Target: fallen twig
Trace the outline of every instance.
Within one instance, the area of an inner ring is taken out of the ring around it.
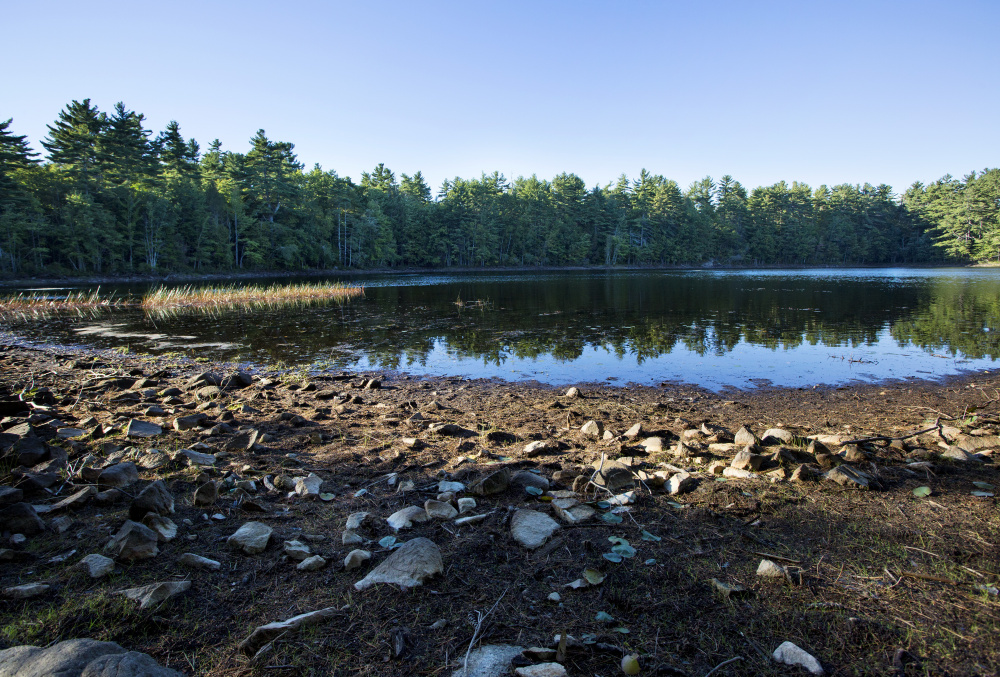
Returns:
[[[709,677],[718,670],[728,664],[738,661],[743,660],[742,656],[737,656],[721,663],[708,672],[704,677]]]
[[[477,617],[477,621],[471,641],[463,662],[463,677],[468,674],[468,662],[469,656],[478,636],[482,626],[486,619],[495,609],[505,595],[509,588],[506,588],[491,608],[484,614],[476,610]]]

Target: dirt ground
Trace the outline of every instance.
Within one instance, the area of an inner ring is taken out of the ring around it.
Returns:
[[[580,397],[546,387],[452,378],[382,378],[378,388],[364,385],[379,374],[255,374],[250,386],[208,391],[202,372],[230,375],[234,366],[150,357],[4,346],[0,348],[0,403],[5,431],[30,419],[38,436],[68,452],[54,484],[35,491],[9,449],[2,461],[0,484],[24,488],[24,502],[48,507],[93,482],[94,471],[111,462],[136,461],[140,477],[114,502],[92,500],[68,514],[72,526],[57,534],[54,511],[40,513],[48,529],[0,551],[0,589],[39,581],[52,587],[31,600],[0,599],[0,648],[82,637],[113,641],[189,675],[449,675],[461,667],[470,643],[550,647],[561,632],[573,638],[558,656],[570,675],[619,675],[622,655],[637,653],[642,675],[800,675],[804,670],[775,663],[770,654],[786,640],[811,653],[831,675],[997,675],[1000,656],[1000,521],[990,487],[1000,487],[993,447],[1000,445],[1000,377],[984,374],[944,383],[912,382],[824,389],[713,393],[690,387],[580,387]],[[552,496],[513,485],[497,494],[473,495],[481,522],[458,526],[451,520],[431,520],[395,533],[385,521],[389,514],[436,497],[441,479],[471,484],[500,470],[508,477],[527,469],[596,508],[597,517],[559,528],[543,546],[529,551],[511,538],[510,521],[517,509],[552,513]],[[93,580],[73,564],[99,551],[129,517],[130,497],[159,478],[175,498],[176,535],[151,559],[119,563],[109,576]],[[392,552],[387,535],[403,542],[422,535],[440,547],[445,572],[410,590],[381,584],[359,592],[352,585]],[[768,464],[748,479],[716,474],[739,450],[724,443],[744,425],[758,436],[775,427],[793,434],[792,442],[762,441]],[[604,456],[646,473],[624,510],[606,504],[612,494],[587,483]],[[331,618],[247,653],[239,645],[258,626],[331,606]],[[822,465],[841,463],[837,441],[901,437],[926,429],[920,436],[859,442],[847,465],[868,474],[869,489],[852,488],[818,476]],[[146,611],[115,592],[147,583],[190,580],[190,590]],[[226,539],[248,520],[273,528],[269,547],[250,556],[229,548]],[[303,572],[283,553],[283,542],[298,538],[328,562],[319,571]],[[322,479],[321,499],[290,495],[282,481],[313,473]],[[342,544],[347,516],[364,510],[372,516],[358,532],[365,545]],[[130,419],[161,423],[162,435],[129,440],[124,429]],[[221,562],[219,571],[188,570],[177,562],[187,551]],[[176,451],[193,447],[218,455],[214,466],[188,466]],[[672,495],[656,485],[681,470],[690,471],[689,490]],[[193,491],[208,480],[217,483],[220,495],[213,505],[194,506]],[[368,549],[373,559],[357,570],[344,570],[344,557],[355,548]],[[757,576],[762,558],[787,567],[782,579]],[[232,441],[251,431],[260,434],[250,450],[225,451]],[[207,417],[190,430],[173,430],[173,420],[200,412]],[[141,465],[151,447],[170,459],[155,469]],[[610,434],[588,437],[580,428],[593,419]],[[84,433],[62,440],[52,419]],[[806,443],[823,434],[833,458]],[[817,478],[793,481],[791,473],[804,464]],[[524,451],[531,441],[551,441],[539,456]],[[605,558],[625,541],[632,556]],[[588,570],[598,584],[571,587]],[[456,424],[447,434],[434,431],[436,422]],[[660,436],[663,450],[639,444]],[[637,422],[644,428],[636,438],[624,434]]]

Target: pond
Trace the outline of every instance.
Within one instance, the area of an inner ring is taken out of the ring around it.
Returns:
[[[406,373],[527,380],[556,385],[592,382],[654,384],[680,381],[716,390],[767,385],[799,387],[910,378],[938,378],[966,371],[993,369],[1000,347],[1000,269],[826,269],[799,271],[601,271],[370,275],[340,278],[365,287],[364,297],[345,303],[316,303],[305,306],[205,313],[148,314],[136,308],[16,323],[5,328],[26,340],[156,353],[173,352],[263,365],[310,366],[316,369],[392,370]],[[116,288],[118,295],[140,294],[143,288]]]

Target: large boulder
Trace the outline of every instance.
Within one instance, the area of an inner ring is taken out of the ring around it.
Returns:
[[[45,648],[23,645],[0,651],[0,677],[183,677],[181,673],[161,666],[147,654],[128,651],[116,643],[83,638],[63,641]]]

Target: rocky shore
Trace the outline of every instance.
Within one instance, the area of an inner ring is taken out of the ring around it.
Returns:
[[[1000,660],[1000,523],[994,494],[1000,485],[994,453],[1000,454],[1000,380],[989,374],[960,381],[714,395],[694,388],[584,387],[565,390],[450,378],[382,378],[376,374],[259,374],[201,361],[0,347],[0,519],[3,531],[0,549],[0,674],[28,674],[25,661],[76,660],[66,674],[298,675],[303,674],[468,675],[712,674],[995,674]]]

